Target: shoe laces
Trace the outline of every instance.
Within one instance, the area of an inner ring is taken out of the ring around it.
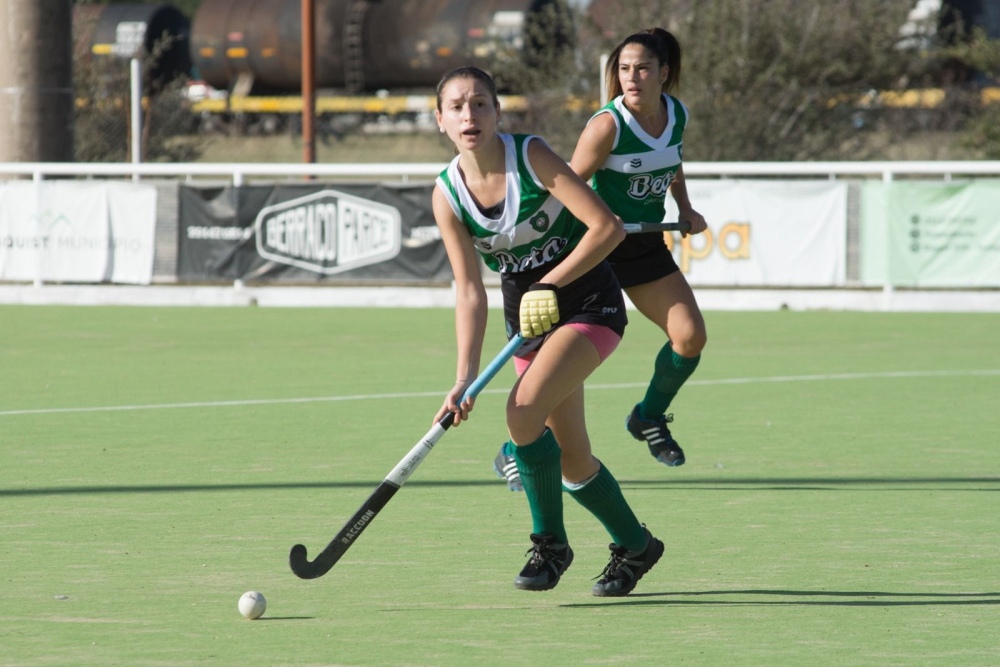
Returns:
[[[661,429],[670,432],[666,425],[674,421],[674,415],[670,413],[655,419],[641,419],[642,422],[645,422],[650,425],[641,430],[645,433],[659,430]]]
[[[622,578],[621,572],[624,568],[628,574],[632,573],[629,569],[625,567],[629,562],[626,556],[628,552],[626,548],[612,543],[609,547],[612,553],[611,558],[601,574],[594,578],[608,580]]]
[[[539,568],[549,561],[558,561],[559,555],[551,543],[542,543],[534,545],[526,551],[525,556],[530,555],[529,564],[534,567]]]

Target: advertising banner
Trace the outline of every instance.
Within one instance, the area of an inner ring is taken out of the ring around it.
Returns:
[[[140,284],[149,284],[152,279],[154,259],[157,193],[155,188],[123,183],[109,182],[107,186],[109,223],[112,245],[108,268],[105,280],[115,283]]]
[[[0,203],[0,279],[30,281],[37,279],[53,281],[102,282],[107,266],[109,234],[106,197],[102,187],[76,183],[15,181],[3,184]]]
[[[0,184],[0,280],[95,283],[108,281],[147,284],[151,281],[156,208],[156,189],[145,185],[57,181],[11,181]]]
[[[896,182],[888,183],[864,183],[863,190],[861,228],[861,279],[863,284],[872,286],[887,285],[910,287],[1000,287],[1000,181],[991,180],[960,183]]]
[[[419,282],[452,280],[449,264],[429,206],[432,185],[400,186],[373,184],[315,184],[271,185],[208,188],[185,185],[180,190],[178,279],[184,280],[261,280],[273,282],[308,282],[325,283],[364,281]]]
[[[827,181],[770,181],[733,179],[717,181],[687,180],[687,190],[694,208],[704,216],[708,224],[708,232],[684,238],[667,236],[667,241],[678,264],[693,286],[808,287],[841,287],[846,280],[847,183]],[[672,198],[667,196],[667,220],[676,220],[677,211]]]

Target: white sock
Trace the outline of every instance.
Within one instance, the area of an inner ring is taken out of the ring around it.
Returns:
[[[572,491],[576,491],[582,489],[594,479],[597,477],[600,472],[600,468],[598,471],[591,476],[585,480],[579,483],[570,482],[564,478],[562,480],[563,486],[568,490]]]

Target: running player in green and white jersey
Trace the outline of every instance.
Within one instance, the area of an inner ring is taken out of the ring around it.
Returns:
[[[588,230],[571,212],[538,181],[538,177],[528,161],[529,143],[533,141],[544,143],[542,139],[533,135],[497,134],[502,143],[506,165],[510,165],[499,210],[481,208],[464,182],[459,157],[455,158],[436,181],[453,211],[472,235],[473,244],[488,268],[500,274],[508,335],[520,330],[518,306],[522,295],[575,249]],[[573,314],[569,318],[565,315],[560,324],[576,322],[610,327],[621,337],[627,320],[619,288],[608,265],[603,262],[585,275],[560,289],[558,298],[561,312]],[[529,357],[543,340],[536,336],[525,342],[516,357]]]
[[[665,196],[681,167],[682,139],[688,115],[687,108],[675,98],[663,92],[662,105],[667,111],[667,126],[658,137],[650,136],[631,112],[623,95],[614,98],[598,111],[595,118],[605,113],[613,117],[615,136],[613,148],[591,179],[593,188],[624,222],[659,222],[663,221]],[[662,237],[636,236],[625,247],[663,246]],[[619,267],[623,274],[630,275],[642,271],[633,261],[627,266]],[[627,260],[631,255],[620,245],[613,254]],[[660,264],[647,258],[645,263]]]
[[[612,473],[593,455],[584,417],[584,381],[616,348],[626,325],[624,297],[606,258],[625,236],[621,222],[583,180],[538,137],[498,134],[499,104],[493,79],[480,68],[463,67],[445,74],[438,87],[436,119],[459,153],[438,179],[432,197],[433,212],[456,280],[457,383],[447,395],[435,423],[452,411],[456,427],[468,416],[475,402],[462,396],[478,373],[488,310],[479,257],[500,273],[508,338],[518,332],[531,342],[514,356],[517,379],[507,401],[507,426],[532,518],[530,559],[513,582],[519,590],[542,591],[555,587],[573,559],[563,515],[563,490],[599,520],[613,539],[610,561],[591,589],[596,596],[624,596],[659,559],[665,547],[637,520]]]
[[[591,184],[616,215],[626,222],[660,222],[664,217],[664,197],[668,190],[679,208],[679,221],[689,223],[692,235],[706,231],[705,219],[690,205],[682,165],[682,140],[689,113],[684,105],[668,93],[680,82],[681,45],[670,32],[657,28],[628,35],[610,54],[605,73],[611,100],[592,117],[580,138],[571,161],[572,169]],[[626,427],[635,439],[645,441],[653,457],[670,467],[684,464],[685,454],[666,426],[674,417],[665,413],[681,386],[694,371],[707,340],[704,320],[692,291],[659,234],[629,235],[608,257],[622,288],[639,311],[666,333],[668,340],[656,357],[652,376],[645,394],[626,419]],[[517,467],[505,442],[493,465],[498,475],[506,479],[510,490],[520,490]]]

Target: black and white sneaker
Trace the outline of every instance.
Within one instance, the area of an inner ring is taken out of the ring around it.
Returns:
[[[671,434],[667,424],[673,421],[673,415],[669,414],[655,419],[641,418],[638,403],[626,420],[626,427],[628,431],[636,440],[645,441],[648,446],[651,455],[660,462],[671,467],[682,466],[685,462],[685,456],[683,451]]]
[[[664,546],[662,542],[650,534],[644,526],[646,537],[646,548],[639,552],[631,552],[621,546],[614,543],[610,543],[611,558],[592,590],[594,596],[627,596],[633,589],[640,578],[654,566],[664,552]]]
[[[546,533],[540,534],[533,533],[529,536],[534,546],[526,553],[531,555],[528,562],[514,581],[514,586],[519,589],[533,591],[542,591],[554,588],[558,583],[562,574],[567,570],[573,560],[573,552],[567,543],[557,543],[554,535]]]
[[[494,461],[493,468],[498,477],[506,481],[508,489],[513,492],[520,492],[524,490],[519,471],[514,457],[507,454],[507,449],[508,443],[504,443]]]

